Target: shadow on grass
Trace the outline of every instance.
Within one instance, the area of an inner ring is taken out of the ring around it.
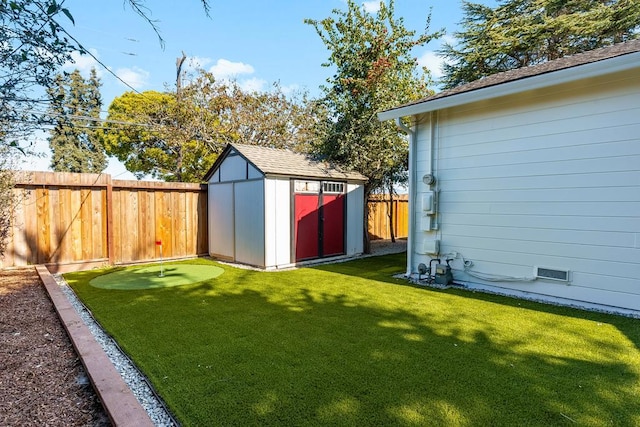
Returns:
[[[525,310],[529,310],[573,318],[607,323],[614,326],[628,338],[635,346],[640,351],[640,322],[623,316],[585,310],[576,308],[543,303],[477,291],[458,288],[451,288],[444,290],[439,290],[412,284],[405,280],[394,281],[393,274],[403,274],[402,266],[406,265],[406,252],[387,256],[367,258],[344,264],[330,264],[314,267],[319,270],[358,277],[374,277],[380,273],[388,276],[380,280],[431,292],[440,292],[458,296],[492,303]]]
[[[357,265],[325,266],[282,273],[263,273],[225,268],[225,274],[215,281],[177,288],[122,293],[100,290],[76,283],[74,287],[106,327],[144,371],[184,425],[313,425],[570,425],[638,425],[640,421],[640,370],[637,350],[607,326],[615,316],[593,317],[591,313],[566,319],[563,311],[537,304],[517,306],[504,298],[453,291],[434,291],[398,285],[398,280],[387,280],[386,269],[397,268],[397,262],[382,259],[359,260]],[[371,267],[369,279],[348,272],[364,266]]]

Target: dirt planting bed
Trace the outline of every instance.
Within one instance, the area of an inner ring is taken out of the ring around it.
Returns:
[[[78,357],[35,270],[31,268],[0,270],[0,426],[109,426],[109,421],[89,382]]]

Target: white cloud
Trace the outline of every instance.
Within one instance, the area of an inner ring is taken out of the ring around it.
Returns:
[[[265,80],[256,77],[252,77],[247,79],[239,79],[238,77],[242,75],[249,75],[254,74],[255,70],[251,65],[241,62],[234,62],[222,58],[217,60],[215,64],[209,68],[209,72],[211,72],[218,81],[235,81],[242,90],[250,92],[253,91],[263,91],[267,84]]]
[[[443,35],[440,40],[441,44],[442,44],[446,43],[451,45],[454,46],[456,45],[458,41],[457,38],[452,35],[448,34]]]
[[[281,88],[283,94],[288,95],[292,95],[300,91],[300,87],[299,85],[294,83],[294,84],[279,87]]]
[[[204,68],[208,65],[212,63],[213,61],[211,58],[194,56],[192,57],[188,57],[188,58],[185,65],[187,70],[191,70],[192,71],[198,69]]]
[[[239,75],[246,74],[254,74],[254,69],[251,65],[240,62],[234,62],[224,59],[219,59],[209,70],[215,77],[221,79],[235,77]]]
[[[369,1],[364,1],[363,4],[365,11],[369,13],[377,13],[380,9],[380,0],[373,0]]]
[[[120,68],[115,71],[116,75],[130,86],[135,89],[139,89],[147,84],[150,74],[149,72],[138,67],[134,67],[132,68]]]
[[[433,51],[426,51],[423,55],[418,58],[418,64],[423,67],[425,67],[430,71],[433,78],[438,79],[443,76],[442,68],[443,62],[444,64],[444,59],[440,57]]]
[[[238,81],[238,84],[243,91],[248,92],[254,92],[252,91],[262,92],[267,83],[265,80],[257,78],[252,78],[242,81]]]
[[[79,69],[82,74],[88,78],[91,68],[95,68],[97,73],[98,77],[102,77],[102,67],[95,58],[100,58],[96,49],[91,48],[89,51],[93,56],[86,54],[81,55],[79,52],[75,51],[71,53],[71,61],[67,61],[63,66],[63,70],[68,70]]]

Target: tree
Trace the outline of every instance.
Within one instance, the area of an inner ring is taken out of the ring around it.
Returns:
[[[62,13],[72,20],[70,12],[53,1],[28,0],[16,1],[1,0],[0,5],[0,59],[0,143],[15,145],[17,140],[41,124],[41,117],[31,113],[39,103],[45,100],[32,94],[35,87],[48,87],[53,83],[56,70],[69,59],[72,51],[77,50],[77,46],[62,35],[62,28],[53,18]]]
[[[5,201],[10,200],[12,195],[11,172],[5,173],[16,152],[28,153],[25,147],[20,147],[20,141],[42,125],[45,120],[42,116],[33,112],[38,110],[38,106],[46,102],[42,89],[52,87],[57,72],[60,66],[71,60],[71,53],[75,51],[87,53],[83,46],[66,32],[65,27],[58,22],[58,18],[64,14],[64,24],[75,23],[69,10],[63,7],[64,0],[59,3],[55,0],[0,0],[0,172],[0,203],[4,207],[9,206]],[[149,19],[143,0],[126,0],[131,8],[150,24],[158,34],[154,22]],[[1,211],[3,220],[0,220],[0,241],[6,234],[6,211]],[[208,16],[209,0],[200,0]],[[3,239],[0,243],[0,256],[5,248]]]
[[[446,60],[442,81],[444,88],[451,88],[496,73],[531,65],[590,50],[637,37],[640,26],[640,0],[503,0],[494,8],[466,1],[462,2],[464,17],[461,23],[462,30],[454,34],[457,40],[455,45],[445,44],[440,53]]]
[[[65,30],[65,25],[75,24],[71,12],[63,6],[64,1],[50,0],[0,0],[0,144],[17,146],[17,142],[36,129],[41,127],[44,120],[39,114],[34,113],[38,105],[47,104],[46,96],[38,89],[51,87],[60,66],[71,61],[71,53],[76,51],[86,54],[87,50]],[[149,11],[146,7],[144,0],[127,0],[126,2],[134,12],[138,14],[158,33],[155,23],[147,15]],[[205,13],[209,12],[209,0],[201,0]]]
[[[107,153],[116,157],[124,163],[127,169],[139,177],[149,174],[165,180],[199,182],[228,142],[236,142],[302,150],[309,137],[312,118],[306,97],[286,96],[277,85],[269,92],[244,91],[234,82],[219,82],[209,73],[201,70],[185,84],[181,84],[179,92],[146,92],[139,94],[128,92],[112,101],[102,134]]]
[[[18,153],[14,148],[7,145],[0,144],[0,257],[4,254],[6,247],[13,215],[13,208],[15,204],[16,198],[13,191],[14,183],[14,175],[13,171]]]
[[[52,159],[51,166],[54,171],[61,172],[94,173],[102,172],[107,165],[107,160],[101,140],[96,130],[99,126],[102,102],[99,88],[101,84],[97,75],[95,68],[92,68],[90,76],[86,81],[77,69],[70,74],[58,74],[53,87],[46,90],[51,100],[48,112],[55,126],[49,131],[49,144],[52,151]]]
[[[429,33],[430,14],[428,14],[424,33],[416,36],[416,32],[405,28],[403,20],[394,18],[394,0],[387,5],[382,1],[377,15],[369,14],[353,0],[347,0],[347,11],[333,10],[333,16],[320,21],[307,19],[306,23],[313,26],[331,53],[327,66],[335,66],[336,74],[327,80],[329,86],[323,87],[324,97],[318,107],[326,111],[327,117],[317,128],[319,137],[312,148],[316,155],[360,172],[369,179],[364,189],[366,198],[374,191],[381,188],[398,170],[400,166],[406,167],[408,154],[406,138],[389,122],[380,123],[376,118],[376,112],[424,97],[432,93],[429,89],[430,78],[426,69],[419,73],[416,59],[411,54],[413,48],[423,45],[440,36],[442,32]],[[365,241],[365,249],[368,250],[368,237]],[[366,210],[365,225],[368,214]]]
[[[228,142],[238,141],[244,143],[284,149],[300,152],[306,152],[310,141],[313,137],[313,124],[316,119],[314,115],[313,103],[308,97],[306,93],[294,93],[290,95],[285,94],[277,82],[267,91],[244,91],[235,82],[231,82],[228,87],[230,96],[230,102],[226,122],[228,133],[234,139]]]
[[[198,182],[215,159],[215,152],[202,144],[196,134],[189,136],[187,130],[188,126],[182,117],[182,129],[179,131],[176,125],[179,112],[176,101],[175,93],[165,93],[154,91],[147,91],[142,93],[127,92],[113,100],[109,107],[107,120],[102,131],[102,136],[107,153],[121,160],[127,169],[139,178],[148,175],[169,181],[187,181]],[[177,159],[182,152],[182,164],[178,166]],[[202,112],[208,116],[207,111]]]

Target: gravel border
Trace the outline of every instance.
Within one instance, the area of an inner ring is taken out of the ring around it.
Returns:
[[[71,288],[60,274],[52,274],[54,278],[69,301],[96,340],[100,345],[120,375],[156,426],[163,427],[172,427],[180,425],[171,414],[151,386],[148,380],[138,369],[128,356],[122,351],[113,338],[108,335],[97,322],[89,310],[79,299]]]

